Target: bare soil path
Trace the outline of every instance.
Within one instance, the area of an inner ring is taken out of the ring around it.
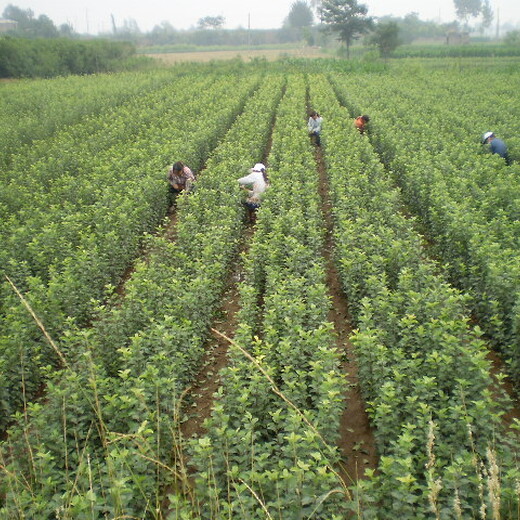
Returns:
[[[205,420],[210,417],[214,402],[216,393],[221,384],[220,372],[228,363],[228,349],[230,344],[226,337],[233,338],[237,325],[237,314],[240,308],[238,283],[243,275],[242,255],[247,251],[255,228],[251,225],[244,230],[242,241],[237,259],[231,269],[226,289],[222,297],[222,304],[213,323],[211,337],[206,343],[200,369],[193,379],[193,384],[183,393],[179,407],[179,429],[175,436],[174,456],[175,460],[175,465],[179,467],[180,479],[175,478],[175,484],[165,489],[165,497],[176,488],[184,495],[193,497],[193,476],[196,470],[190,464],[185,450],[186,442],[191,439],[201,437],[206,433],[204,426]],[[164,229],[164,236],[172,240],[175,238],[176,216],[174,212],[169,218],[169,222]],[[169,499],[165,499],[162,508],[165,519],[171,513]],[[215,329],[221,332],[222,336],[214,332]]]
[[[236,50],[210,51],[178,52],[149,54],[144,55],[160,61],[166,65],[171,65],[183,62],[207,62],[217,60],[229,60],[239,58],[244,60],[261,59],[265,59],[268,61],[274,61],[284,57],[313,58],[329,58],[332,56],[324,52],[321,49],[313,47],[305,47],[298,49],[254,49],[246,50],[237,48]]]
[[[230,343],[226,338],[233,338],[238,324],[236,316],[240,308],[238,284],[243,277],[243,265],[240,259],[248,250],[255,231],[254,225],[249,223],[243,233],[236,262],[232,267],[226,290],[222,298],[222,305],[218,312],[218,318],[213,322],[211,339],[206,346],[200,370],[194,379],[194,384],[187,390],[185,399],[189,404],[190,409],[185,405],[182,411],[186,416],[180,427],[181,435],[183,439],[202,436],[205,432],[203,425],[204,421],[210,416],[214,401],[214,395],[220,385],[220,372],[227,364],[227,354]],[[272,144],[272,135],[270,135],[262,161],[265,165]],[[217,330],[220,334],[213,331]]]
[[[518,389],[515,389],[509,377],[503,378],[504,374],[508,374],[502,358],[498,353],[490,349],[487,354],[487,358],[491,363],[491,375],[496,386],[496,388],[492,390],[497,399],[500,399],[500,395],[501,393],[507,396],[511,401],[511,407],[502,417],[505,428],[509,430],[515,420],[520,421],[520,402],[518,399]]]
[[[365,408],[365,403],[360,390],[358,378],[358,369],[352,345],[348,339],[352,331],[347,301],[342,288],[338,272],[333,259],[333,251],[334,247],[332,233],[333,227],[327,175],[321,147],[316,147],[315,157],[320,180],[319,191],[322,202],[322,211],[324,218],[326,230],[326,242],[324,252],[324,256],[326,263],[327,282],[332,300],[332,308],[328,319],[333,323],[337,339],[337,347],[339,351],[345,353],[345,358],[342,364],[343,369],[346,374],[348,387],[345,397],[346,405],[341,421],[339,446],[343,457],[341,473],[346,485],[350,485],[359,479],[363,478],[367,469],[377,469],[378,459],[373,432]]]
[[[184,398],[185,404],[183,411],[187,419],[182,422],[180,429],[184,439],[202,436],[205,432],[203,425],[204,421],[210,416],[214,400],[214,395],[220,385],[220,370],[227,365],[227,355],[229,342],[220,335],[213,332],[207,345],[199,373],[194,377],[194,383],[186,393]],[[223,335],[230,338],[234,337],[237,324],[236,316],[240,308],[238,286],[238,282],[242,276],[242,264],[238,259],[233,268],[229,279],[227,288],[222,299],[222,304],[212,328],[217,330]],[[241,253],[238,258],[247,251],[254,229],[251,225],[245,231],[241,248]]]

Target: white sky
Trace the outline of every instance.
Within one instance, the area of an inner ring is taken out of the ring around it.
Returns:
[[[281,26],[295,0],[152,0],[137,2],[133,0],[0,0],[0,16],[9,3],[23,9],[31,9],[36,17],[42,14],[48,15],[55,24],[70,23],[78,33],[89,32],[93,34],[111,30],[111,15],[115,16],[116,26],[121,26],[125,20],[134,19],[141,31],[146,32],[163,21],[167,21],[178,29],[187,29],[195,26],[201,17],[222,15],[226,21],[224,28],[248,27],[248,19],[252,29],[277,28]],[[390,14],[402,16],[411,12],[417,12],[422,20],[432,20],[446,22],[456,19],[452,0],[359,0],[368,6],[370,15],[378,17]],[[500,22],[520,23],[520,0],[489,0],[494,11],[498,9]]]

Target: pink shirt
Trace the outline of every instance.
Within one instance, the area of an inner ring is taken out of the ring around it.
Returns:
[[[196,180],[190,168],[185,165],[181,172],[176,172],[172,169],[169,170],[168,177],[169,182],[172,186],[175,184],[185,189],[188,180],[188,185]]]

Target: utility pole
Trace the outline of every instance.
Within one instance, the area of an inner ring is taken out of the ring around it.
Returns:
[[[248,45],[251,45],[251,20],[250,13],[248,13]]]
[[[500,32],[499,25],[500,21],[499,20],[500,13],[499,12],[499,8],[497,8],[497,14],[496,19],[497,17],[496,30],[496,40],[498,40],[500,36]]]

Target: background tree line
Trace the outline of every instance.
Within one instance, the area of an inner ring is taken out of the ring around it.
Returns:
[[[11,35],[21,37],[32,39],[37,38],[47,38],[70,37],[76,36],[73,29],[69,24],[63,24],[57,27],[51,19],[47,15],[43,14],[38,17],[34,17],[34,12],[30,9],[22,9],[10,4],[4,10],[2,14],[2,19],[11,20],[17,22],[17,26],[15,30],[10,31]]]
[[[169,21],[163,21],[153,27],[152,31],[142,32],[134,19],[127,19],[118,25],[112,17],[111,24],[111,31],[98,35],[104,39],[127,40],[138,46],[169,45],[252,45],[283,44],[305,40],[310,45],[324,45],[327,39],[324,35],[324,29],[332,34],[331,28],[337,21],[331,19],[333,10],[338,13],[344,23],[357,23],[356,11],[368,8],[356,0],[294,0],[281,28],[264,30],[242,28],[232,29],[225,29],[225,19],[222,15],[201,17],[195,28],[188,30],[177,30]],[[488,0],[453,0],[459,20],[446,24],[420,20],[418,14],[412,12],[403,17],[386,16],[376,19],[364,14],[373,21],[372,31],[381,23],[393,22],[398,26],[399,40],[403,43],[409,43],[415,40],[442,37],[449,31],[467,29],[470,20],[479,21],[479,31],[489,26],[492,21],[492,11]],[[57,27],[47,15],[35,16],[32,10],[8,5],[2,14],[2,18],[17,21],[17,28],[9,35],[27,38],[82,38],[86,36],[78,34],[70,24],[63,24]],[[349,45],[360,36],[359,32]]]
[[[134,57],[135,51],[134,45],[128,42],[118,42],[102,40],[78,41],[67,39],[30,39],[6,37],[0,39],[0,78],[45,77],[74,74],[88,74],[121,70],[127,68],[132,68],[147,61],[144,57],[138,59]]]
[[[459,20],[446,25],[420,20],[417,13],[411,13],[402,18],[389,16],[377,18],[369,16],[367,6],[355,0],[308,0],[295,0],[281,28],[268,30],[224,29],[225,20],[223,16],[206,16],[200,19],[195,30],[178,30],[165,20],[147,33],[142,33],[134,20],[127,20],[119,27],[112,16],[112,31],[96,38],[76,33],[71,25],[63,24],[58,28],[46,14],[35,17],[32,10],[9,5],[2,14],[3,19],[16,21],[16,28],[0,39],[0,77],[52,76],[62,74],[82,74],[112,70],[122,66],[135,52],[136,47],[173,46],[177,49],[183,46],[245,46],[280,45],[305,42],[309,46],[334,47],[334,41],[338,41],[348,59],[353,43],[362,38],[365,46],[375,48],[384,59],[392,55],[399,45],[421,39],[443,39],[450,32],[468,30],[470,19],[479,19],[481,31],[492,23],[493,15],[489,0],[453,0]],[[518,45],[518,31],[505,40],[509,45]]]

